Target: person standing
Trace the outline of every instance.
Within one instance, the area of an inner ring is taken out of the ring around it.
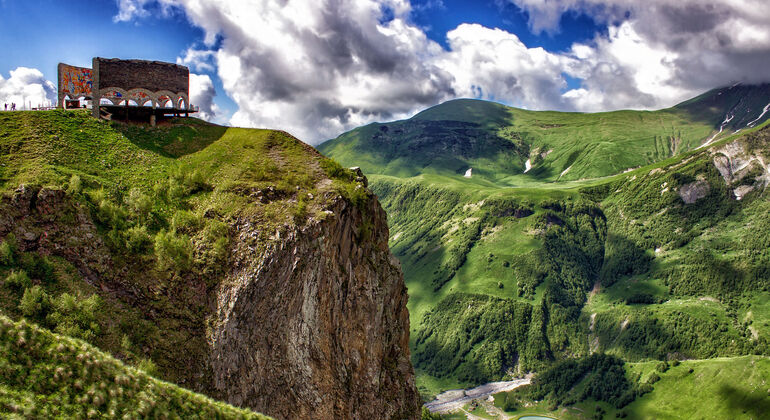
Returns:
[[[8,109],[8,104],[6,103],[4,104],[5,110],[6,112]]]
[[[11,111],[15,111],[15,103],[11,103]]]

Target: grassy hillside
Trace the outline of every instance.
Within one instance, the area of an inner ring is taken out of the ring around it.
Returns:
[[[0,416],[10,419],[49,418],[176,418],[221,419],[268,419],[263,416],[219,402],[154,378],[142,371],[128,366],[83,341],[56,334],[25,321],[15,322],[0,314]]]
[[[52,111],[48,112],[9,112],[0,114],[0,310],[13,319],[25,318],[60,334],[80,338],[128,363],[152,372],[160,378],[212,395],[211,376],[205,361],[211,312],[216,308],[216,290],[225,275],[236,223],[260,226],[258,237],[251,238],[255,255],[289,228],[327,217],[324,206],[341,195],[354,203],[369,199],[352,172],[319,155],[315,150],[284,132],[220,127],[194,119],[176,119],[154,128],[95,120],[85,111]]]
[[[592,388],[592,384],[599,372],[594,371],[573,381],[565,380],[568,385],[557,389],[549,389],[550,393],[535,401],[532,396],[538,396],[538,386],[523,387],[508,393],[499,393],[494,396],[493,409],[490,403],[481,403],[478,411],[504,412],[508,416],[542,415],[563,420],[579,420],[603,418],[652,419],[678,419],[682,418],[713,419],[763,419],[770,408],[768,397],[770,391],[767,380],[770,375],[770,359],[762,356],[744,356],[732,358],[718,358],[703,360],[690,360],[663,364],[659,362],[626,363],[621,371],[630,387],[634,387],[639,395],[632,402],[619,408],[609,402],[589,396],[585,391]],[[565,405],[556,404],[556,400],[569,403]]]
[[[575,180],[605,176],[658,161],[697,147],[714,129],[710,123],[690,119],[688,113],[677,109],[657,111],[622,111],[594,114],[528,111],[475,100],[455,100],[431,108],[408,120],[383,124],[375,123],[344,134],[319,146],[319,150],[348,166],[361,166],[366,173],[406,177],[428,174],[457,177],[472,169],[471,183],[488,186],[526,186],[544,182]],[[526,170],[528,161],[532,169]]]
[[[433,174],[454,178],[473,168],[471,182],[484,186],[526,186],[540,183],[602,177],[653,163],[693,149],[717,135],[726,135],[736,130],[757,126],[770,118],[770,113],[761,114],[770,100],[770,85],[752,86],[737,85],[730,88],[716,89],[672,108],[656,111],[618,111],[589,114],[523,110],[485,101],[465,99],[449,101],[424,111],[407,120],[372,124],[355,129],[320,145],[319,150],[341,162],[345,166],[361,166],[365,173],[406,177]],[[722,128],[722,122],[729,117],[730,121]]]
[[[763,216],[768,212],[767,186],[770,131],[766,126],[767,114],[749,126],[770,99],[766,87],[737,87],[714,91],[667,110],[652,112],[623,111],[597,114],[574,114],[523,111],[478,101],[454,101],[429,109],[409,120],[363,127],[322,145],[320,149],[346,165],[359,165],[370,174],[371,185],[389,214],[392,251],[400,258],[409,290],[413,357],[420,391],[426,399],[446,389],[464,387],[534,371],[542,372],[562,362],[595,354],[613,355],[629,365],[663,360],[702,359],[770,354],[767,259],[768,229]],[[697,148],[717,133],[727,112],[743,125],[726,126],[708,147]],[[518,175],[528,157],[533,169]],[[473,167],[471,178],[462,177],[468,167]],[[627,414],[639,412],[633,404]]]

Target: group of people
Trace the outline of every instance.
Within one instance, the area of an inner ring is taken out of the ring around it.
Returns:
[[[15,103],[11,103],[10,111],[15,111],[16,109],[16,105]],[[5,103],[4,106],[5,111],[8,111],[8,103]]]

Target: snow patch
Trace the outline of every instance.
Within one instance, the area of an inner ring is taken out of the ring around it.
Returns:
[[[762,113],[755,119],[747,123],[747,127],[753,127],[756,123],[758,121],[769,111],[770,111],[770,103],[768,103],[763,109]]]
[[[525,163],[525,171],[524,169],[523,173],[527,173],[531,168],[532,167],[531,163],[531,159],[527,159],[527,161]]]
[[[716,137],[720,135],[723,131],[727,124],[734,118],[734,114],[732,114],[728,112],[725,119],[721,124],[718,132],[715,134],[698,148],[702,148],[712,143]]]
[[[561,173],[559,177],[560,178],[562,177],[569,172],[569,171],[572,167],[574,165],[571,165],[563,171]]]
[[[472,168],[470,168],[465,172],[464,177],[467,178],[471,178],[472,174]]]

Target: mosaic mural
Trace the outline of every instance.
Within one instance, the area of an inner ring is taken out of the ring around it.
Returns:
[[[68,95],[72,98],[76,98],[82,96],[91,96],[93,84],[92,69],[77,67],[66,65],[60,65],[59,67],[60,89],[62,94]]]

